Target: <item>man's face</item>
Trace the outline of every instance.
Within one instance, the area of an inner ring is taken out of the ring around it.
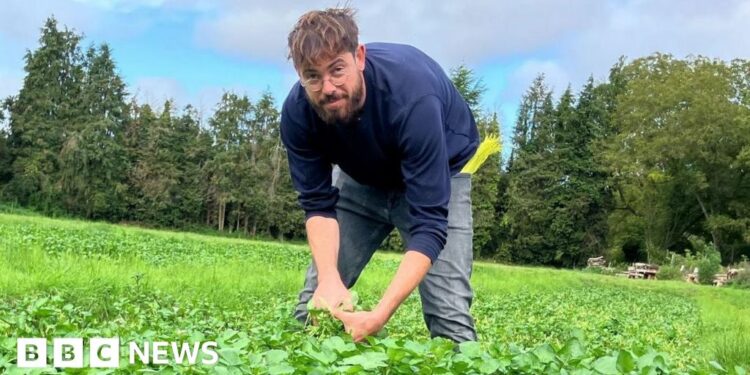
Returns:
[[[306,66],[299,69],[300,80],[305,89],[308,100],[316,112],[323,121],[333,125],[350,123],[364,105],[365,91],[363,74],[365,51],[364,46],[360,45],[354,54],[345,52],[328,59],[324,59],[314,66]]]

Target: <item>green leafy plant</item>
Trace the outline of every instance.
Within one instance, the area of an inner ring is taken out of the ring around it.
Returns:
[[[312,299],[307,304],[308,316],[305,324],[311,334],[320,337],[328,337],[344,333],[344,328],[342,322],[337,319],[331,314],[330,309],[332,307],[317,307]],[[360,311],[363,309],[359,304],[359,294],[355,291],[351,291],[351,300],[350,302],[353,308],[353,311]],[[341,308],[342,304],[334,307],[332,308]]]
[[[696,266],[698,269],[698,282],[705,285],[709,285],[713,284],[714,277],[721,269],[721,254],[715,247],[713,243],[706,243],[702,238],[695,236],[690,236],[688,239],[697,253],[696,257],[697,259]]]
[[[660,267],[655,277],[660,280],[681,280],[683,277],[682,271],[681,273],[680,268],[681,267],[669,265],[665,265]]]
[[[728,285],[736,288],[745,289],[750,289],[750,269],[745,269],[740,271],[729,281]]]
[[[472,306],[480,341],[457,345],[445,339],[429,339],[417,294],[408,298],[388,324],[388,335],[368,338],[365,343],[355,343],[326,309],[309,309],[319,324],[303,326],[291,316],[296,306],[297,280],[309,263],[309,250],[303,247],[120,228],[116,226],[0,215],[0,373],[26,373],[16,367],[16,337],[120,337],[122,342],[167,341],[193,342],[214,340],[218,345],[219,363],[212,367],[174,363],[163,365],[128,364],[125,351],[119,373],[159,372],[164,373],[305,374],[349,373],[516,374],[565,373],[594,374],[635,373],[742,374],[746,351],[731,341],[724,356],[704,357],[701,345],[703,324],[696,301],[655,284],[648,287],[624,287],[613,278],[590,277],[562,287],[557,278],[567,274],[559,271],[476,264],[476,297]],[[353,294],[355,310],[367,310],[363,301],[373,300],[382,289],[367,282],[390,277],[399,264],[395,258],[378,256],[368,265],[366,281]],[[523,287],[510,287],[506,284],[486,285],[488,276],[499,267],[509,275],[503,282],[523,281]],[[529,283],[530,275],[542,278],[541,288]],[[275,272],[255,277],[270,268]],[[45,374],[62,370],[47,368]]]

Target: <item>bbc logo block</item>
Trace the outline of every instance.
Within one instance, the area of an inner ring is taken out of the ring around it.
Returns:
[[[53,366],[57,368],[84,368],[83,362],[85,346],[82,338],[55,338],[52,342]],[[48,366],[47,357],[48,346],[46,338],[18,338],[17,343],[17,367],[22,368],[44,368]],[[89,367],[96,368],[119,368],[119,357],[120,343],[119,338],[91,338],[89,344],[89,354],[90,362]]]
[[[120,341],[118,337],[110,338],[100,338],[88,339],[88,347],[84,345],[84,338],[53,338],[51,347],[53,360],[52,365],[56,368],[82,368],[86,366],[93,368],[120,368]],[[217,343],[213,341],[188,343],[184,342],[128,342],[128,364],[139,363],[149,365],[167,365],[171,361],[193,365],[200,363],[204,365],[213,366],[218,362]],[[49,365],[48,360],[48,340],[44,338],[18,338],[17,343],[17,367],[22,368],[45,368]],[[87,350],[89,357],[89,364],[84,363],[84,354]]]

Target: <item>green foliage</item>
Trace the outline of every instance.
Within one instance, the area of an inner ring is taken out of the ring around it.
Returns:
[[[290,316],[295,304],[299,278],[310,261],[308,250],[303,247],[160,232],[98,224],[6,215],[0,215],[0,333],[0,371],[13,371],[15,360],[15,338],[43,336],[120,337],[122,341],[218,341],[220,364],[211,368],[174,363],[164,366],[125,366],[123,372],[154,371],[264,373],[277,370],[297,373],[353,371],[403,373],[535,373],[544,372],[623,373],[653,369],[700,374],[708,368],[699,346],[702,324],[693,301],[672,291],[607,285],[590,275],[565,288],[554,282],[535,288],[524,281],[542,275],[530,269],[508,268],[494,274],[494,266],[476,264],[476,297],[473,310],[481,342],[456,345],[443,339],[430,340],[423,323],[419,299],[411,296],[388,324],[388,337],[369,338],[366,343],[356,344],[336,326],[302,326]],[[377,300],[386,284],[374,287],[367,281],[391,276],[399,262],[376,255],[359,284],[360,307]],[[510,278],[524,279],[522,288],[501,291]],[[558,281],[566,273],[551,270],[550,280]],[[317,318],[336,324],[322,310]],[[486,284],[504,274],[503,283]]]
[[[697,268],[698,266],[698,273],[698,279],[701,284],[708,285],[713,285],[714,276],[721,270],[721,265],[717,262],[708,258],[703,258],[698,261]]]
[[[657,272],[656,277],[659,280],[681,280],[685,277],[680,270],[680,267],[675,265],[664,265],[659,267],[659,271]]]
[[[737,167],[744,164],[743,152],[750,143],[750,107],[745,105],[749,71],[743,61],[725,62],[698,57],[681,60],[662,54],[655,54],[620,66],[618,76],[624,88],[616,98],[616,107],[612,113],[613,124],[616,134],[604,144],[602,155],[611,172],[619,210],[613,213],[616,227],[631,221],[639,231],[630,236],[639,238],[650,259],[652,251],[684,249],[684,233],[710,238],[727,262],[734,262],[742,250],[747,248],[745,238],[750,186],[743,173],[738,173]]]
[[[10,194],[24,204],[35,206],[50,212],[62,211],[61,172],[59,156],[66,141],[66,135],[74,130],[75,121],[83,113],[81,95],[84,76],[83,57],[78,44],[82,37],[67,29],[59,30],[56,19],[51,18],[46,21],[39,39],[40,47],[35,51],[26,53],[24,68],[27,74],[18,95],[10,99],[8,104],[10,133],[8,141],[12,159],[12,179],[6,188]]]
[[[750,268],[746,268],[743,270],[738,272],[738,274],[732,278],[732,280],[727,284],[733,287],[743,289],[750,289]]]
[[[607,233],[606,218],[610,199],[606,187],[606,173],[593,157],[593,144],[605,134],[606,114],[603,95],[590,80],[576,99],[570,89],[566,90],[555,105],[542,76],[538,76],[523,99],[514,134],[515,147],[508,168],[509,185],[506,191],[504,225],[509,228],[506,232],[510,256],[516,262],[570,266],[580,265],[589,257],[600,254],[605,250]]]
[[[11,98],[4,104],[2,114],[8,113],[8,133],[0,135],[0,180],[5,198],[50,214],[64,214],[94,219],[134,221],[164,227],[194,228],[199,225],[278,238],[302,238],[302,212],[297,207],[283,148],[278,135],[279,115],[272,97],[267,92],[255,103],[230,93],[226,94],[206,127],[201,125],[201,116],[190,104],[179,112],[170,99],[158,111],[132,100],[128,103],[125,84],[118,74],[108,46],[90,47],[84,54],[79,47],[81,36],[66,29],[60,30],[55,19],[50,17],[43,28],[38,49],[28,54],[26,60],[27,75],[19,95]]]
[[[10,180],[12,176],[11,169],[11,156],[9,147],[8,142],[8,136],[5,130],[0,128],[0,187],[6,183]],[[0,110],[0,114],[2,114],[2,110]],[[0,121],[2,121],[2,117],[0,117]],[[3,192],[0,189],[0,193]],[[0,198],[2,195],[0,194]]]
[[[403,252],[405,249],[405,245],[398,230],[394,229],[389,234],[381,245],[380,249],[387,251],[398,252]]]
[[[587,267],[582,270],[582,271],[587,273],[603,275],[614,275],[618,272],[615,268],[601,267]]]
[[[750,167],[750,62],[743,60],[723,61],[697,57],[681,59],[659,53],[630,61],[622,59],[613,66],[607,81],[599,83],[590,78],[577,94],[570,87],[555,97],[541,75],[533,81],[521,103],[512,136],[512,151],[504,172],[499,154],[490,158],[473,177],[474,258],[490,258],[508,262],[574,267],[582,265],[588,257],[606,254],[616,262],[648,261],[662,263],[689,246],[688,234],[712,241],[727,265],[750,253],[750,182],[745,173]],[[284,149],[279,138],[279,115],[275,99],[267,92],[255,100],[227,91],[206,121],[191,105],[178,110],[170,99],[157,109],[129,97],[107,44],[81,50],[81,36],[48,18],[43,26],[37,47],[24,57],[26,76],[19,94],[4,101],[0,115],[0,187],[3,199],[55,216],[66,215],[100,220],[134,222],[160,227],[214,229],[224,233],[297,240],[304,239],[303,215],[297,205]],[[501,132],[498,116],[479,107],[487,87],[471,69],[461,65],[451,70],[452,81],[471,109],[482,137]],[[402,251],[399,238],[392,233],[383,248]]]
[[[691,236],[689,239],[696,254],[696,266],[698,269],[698,279],[701,284],[708,285],[713,285],[714,276],[721,270],[721,255],[712,243],[707,243],[699,237]]]
[[[482,166],[472,176],[472,212],[474,229],[473,246],[475,258],[490,257],[494,256],[497,252],[500,240],[495,233],[499,215],[497,209],[499,197],[498,188],[502,176],[500,155],[496,154],[489,157]],[[469,106],[476,121],[481,141],[489,135],[499,135],[501,128],[498,117],[496,113],[489,114],[482,111],[479,106],[483,94],[486,89],[481,80],[477,78],[473,71],[462,65],[451,71],[451,78],[454,84]]]
[[[162,293],[133,289],[108,297],[109,305],[106,310],[101,306],[81,307],[71,294],[56,292],[35,294],[25,298],[0,302],[0,318],[20,317],[1,329],[10,335],[0,341],[0,368],[10,372],[19,370],[15,367],[15,337],[38,336],[42,330],[49,336],[82,335],[86,338],[118,336],[125,342],[140,342],[158,340],[188,342],[215,340],[218,345],[219,363],[215,366],[190,365],[171,361],[166,365],[127,364],[127,353],[121,352],[121,370],[129,373],[158,371],[212,373],[230,372],[241,374],[270,373],[394,373],[399,374],[428,373],[494,373],[531,374],[569,372],[600,374],[642,373],[675,371],[678,367],[668,354],[650,349],[612,350],[597,356],[579,335],[571,337],[559,345],[544,344],[534,348],[524,348],[511,344],[466,342],[458,346],[444,339],[420,341],[402,338],[370,338],[365,344],[355,344],[347,337],[333,335],[322,338],[308,337],[288,315],[288,306],[265,310],[260,300],[247,301],[252,307],[243,311],[227,311],[212,303],[183,301]],[[117,323],[97,322],[92,321],[106,313],[114,313],[128,318]],[[695,369],[685,368],[686,373],[702,373]]]

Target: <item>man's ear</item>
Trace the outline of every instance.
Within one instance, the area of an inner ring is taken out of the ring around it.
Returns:
[[[359,71],[364,71],[366,52],[366,48],[364,44],[359,44],[355,52],[356,60],[357,67]]]

